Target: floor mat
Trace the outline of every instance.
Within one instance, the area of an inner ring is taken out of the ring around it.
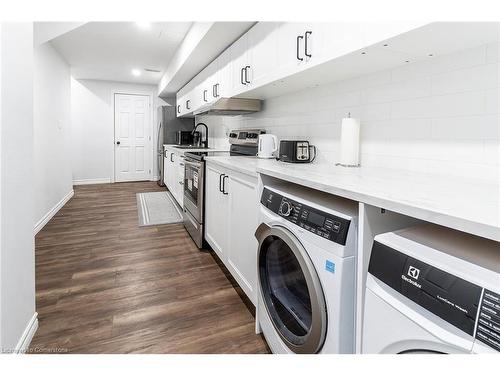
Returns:
[[[182,222],[183,220],[182,214],[179,207],[174,203],[173,198],[169,192],[152,192],[148,193],[137,193],[137,202],[139,226],[147,226]]]

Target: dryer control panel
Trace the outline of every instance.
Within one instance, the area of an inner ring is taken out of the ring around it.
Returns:
[[[421,261],[383,244],[375,241],[372,248],[368,272],[390,287],[427,310],[494,349],[500,351],[500,295]]]
[[[350,220],[345,219],[303,204],[302,203],[281,195],[265,187],[261,197],[261,204],[273,212],[306,230],[319,236],[342,245],[346,244],[348,230],[350,225]]]

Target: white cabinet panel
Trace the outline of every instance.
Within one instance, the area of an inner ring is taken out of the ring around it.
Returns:
[[[366,27],[364,23],[346,22],[337,22],[333,23],[321,23],[317,25],[318,33],[319,50],[317,51],[319,60],[325,61],[339,57],[360,49],[366,46]]]
[[[205,189],[205,238],[223,262],[226,263],[226,251],[228,244],[228,238],[230,229],[229,226],[230,221],[228,217],[229,200],[227,195],[222,193],[220,188],[223,176],[223,172],[206,164]],[[227,182],[228,178],[226,178],[226,192],[228,187]]]
[[[277,32],[278,38],[278,64],[283,77],[305,69],[309,63],[317,59],[320,49],[321,31],[318,23],[283,23]]]
[[[164,169],[164,181],[167,188],[180,206],[183,207],[183,194],[184,172],[183,152],[172,148],[165,148]]]
[[[231,82],[232,86],[231,93],[233,95],[237,95],[242,92],[247,90],[247,86],[250,81],[248,79],[247,69],[251,66],[248,55],[248,32],[239,39],[230,47],[231,63]]]
[[[175,197],[180,206],[183,207],[184,193],[184,157],[183,152],[176,154],[174,162],[175,166],[175,179],[174,183],[175,187]]]
[[[257,178],[244,175],[218,166],[214,166],[207,162],[206,169],[205,202],[205,238],[226,266],[240,286],[254,304],[256,303],[257,268],[257,255],[258,243],[254,236],[258,223],[258,213],[259,203],[257,191]]]
[[[241,287],[254,304],[256,303],[257,267],[257,255],[258,243],[254,235],[254,233],[258,225],[258,211],[257,180],[231,174],[230,177],[229,195],[230,203],[229,216],[231,224],[230,238],[229,245],[227,249],[227,266],[230,271]]]
[[[232,78],[231,50],[232,49],[228,48],[218,57],[217,62],[218,73],[217,77],[216,86],[216,92],[217,98],[228,97],[232,96],[232,86],[233,88]]]
[[[247,87],[259,86],[273,80],[278,73],[279,68],[278,61],[278,31],[281,24],[276,22],[260,22],[248,31],[248,54],[249,68],[247,68],[247,75],[249,83]]]

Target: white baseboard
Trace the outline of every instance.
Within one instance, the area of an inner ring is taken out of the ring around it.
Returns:
[[[79,185],[98,184],[104,184],[111,183],[111,178],[100,178],[98,179],[89,179],[73,180],[73,185]]]
[[[74,195],[74,191],[73,189],[65,196],[36,223],[35,226],[34,230],[35,236],[47,223],[73,196]]]
[[[39,313],[35,312],[24,331],[17,344],[15,349],[15,353],[25,353],[31,343],[32,339],[36,332],[38,327],[38,321],[37,317]]]

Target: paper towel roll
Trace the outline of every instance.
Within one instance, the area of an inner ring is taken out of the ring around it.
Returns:
[[[344,166],[359,166],[359,146],[360,124],[359,120],[352,118],[342,118],[341,143],[340,164]]]

